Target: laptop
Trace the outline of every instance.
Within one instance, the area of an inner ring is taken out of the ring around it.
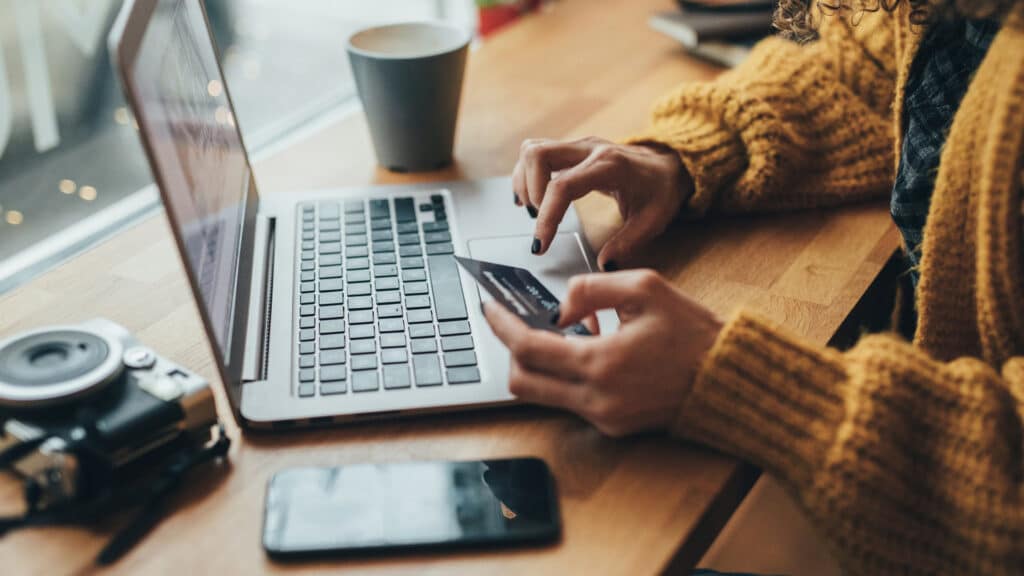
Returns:
[[[549,251],[540,257],[529,254],[534,221],[513,205],[509,178],[439,184],[299,191],[259,195],[201,0],[129,0],[124,4],[110,36],[111,51],[175,237],[234,416],[243,427],[284,428],[499,406],[515,402],[508,390],[509,354],[490,331],[480,310],[481,294],[474,280],[455,263],[456,255],[528,268],[560,298],[570,276],[595,270],[594,257],[583,237],[577,216],[571,209]]]

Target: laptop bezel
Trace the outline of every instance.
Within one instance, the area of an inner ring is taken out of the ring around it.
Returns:
[[[188,277],[193,297],[201,316],[203,327],[236,420],[241,421],[241,391],[252,280],[256,221],[259,208],[259,196],[247,148],[236,121],[235,129],[242,144],[243,154],[249,173],[249,180],[240,241],[234,290],[230,348],[226,358],[217,344],[212,322],[205,308],[199,284],[188,262],[184,238],[173,210],[166,210],[181,261]],[[122,90],[131,110],[140,110],[139,104],[130,82],[141,44],[157,6],[162,0],[125,0],[109,36],[108,44],[114,68],[120,77]],[[140,140],[149,162],[154,180],[165,206],[170,203],[151,144],[140,129]],[[180,0],[198,2],[202,12],[208,37],[217,51],[205,4],[198,0]],[[225,79],[224,91],[230,111],[236,111]],[[224,74],[220,59],[216,57],[218,73],[223,81]],[[144,119],[136,116],[136,122],[143,123]]]

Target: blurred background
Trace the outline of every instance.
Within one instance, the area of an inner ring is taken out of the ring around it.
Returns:
[[[150,182],[150,173],[114,73],[106,46],[107,34],[123,0],[0,0],[0,294],[160,207],[158,197]],[[353,104],[356,96],[343,43],[358,28],[384,21],[442,19],[476,30],[479,19],[475,0],[303,0],[299,3],[270,0],[207,0],[207,6],[245,141],[252,155],[257,158],[273,146],[281,145],[298,129],[309,126],[330,111]]]

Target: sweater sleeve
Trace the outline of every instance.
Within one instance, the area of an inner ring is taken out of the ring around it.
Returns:
[[[1020,574],[1024,560],[1024,357],[1011,358],[999,371],[974,358],[940,363],[903,341],[890,336],[869,336],[847,353],[809,345],[777,331],[758,318],[743,313],[728,324],[709,355],[674,425],[674,433],[743,457],[778,476],[819,525],[843,564],[865,574],[902,573]]]
[[[841,204],[891,193],[894,169],[894,131],[891,108],[896,85],[895,16],[881,11],[863,14],[863,21],[852,27],[841,18],[826,18],[818,40],[802,45],[779,38],[768,38],[757,45],[746,62],[711,82],[684,84],[655,105],[651,127],[627,141],[631,143],[663,145],[677,150],[696,187],[683,211],[699,216],[711,210],[730,212],[785,210]]]

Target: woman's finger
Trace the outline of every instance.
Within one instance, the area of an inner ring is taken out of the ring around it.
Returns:
[[[538,372],[569,380],[579,380],[585,365],[585,342],[575,339],[569,339],[556,333],[532,329],[519,318],[499,304],[492,302],[487,302],[484,307],[484,313],[494,333],[507,347],[516,361]]]
[[[531,214],[536,217],[536,211],[541,205],[548,183],[551,179],[552,173],[569,168],[585,160],[590,154],[592,149],[598,145],[596,140],[590,139],[568,142],[564,142],[540,140],[532,140],[525,142],[521,150],[520,161],[523,165],[525,183],[527,190],[526,204],[536,210]]]
[[[573,201],[598,188],[609,189],[617,187],[622,176],[620,166],[601,161],[592,155],[572,168],[563,172],[555,179],[550,181],[541,203],[535,229],[535,236],[539,248],[536,253],[541,254],[547,251],[567,210]]]
[[[639,307],[652,296],[654,291],[665,282],[652,270],[631,270],[621,272],[598,274],[587,274],[575,276],[570,279],[567,296],[560,306],[559,326],[564,327],[579,321],[583,318],[603,309],[619,309],[629,307]]]

